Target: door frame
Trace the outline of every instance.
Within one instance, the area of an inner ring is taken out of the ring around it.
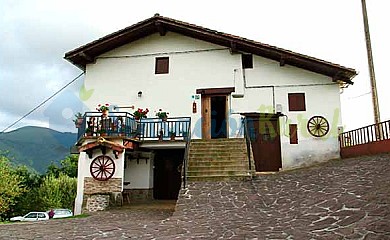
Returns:
[[[201,122],[202,130],[202,139],[211,139],[211,98],[217,96],[225,96],[226,98],[226,107],[225,111],[226,127],[226,138],[229,138],[229,123],[228,118],[229,120],[229,114],[230,104],[229,97],[231,93],[235,91],[235,87],[229,87],[225,88],[215,88],[197,89],[196,92],[197,94],[201,94],[201,118],[202,124]]]

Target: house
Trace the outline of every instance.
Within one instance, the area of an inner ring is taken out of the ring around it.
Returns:
[[[77,195],[75,212],[80,213],[84,209],[90,211],[102,209],[113,203],[137,199],[168,199],[177,197],[181,184],[188,180],[224,179],[231,177],[249,177],[256,172],[282,170],[329,159],[339,157],[338,133],[342,128],[340,101],[341,89],[353,84],[352,80],[357,74],[355,70],[291,51],[157,15],[80,47],[65,54],[65,58],[85,72],[85,85],[87,89],[94,89],[94,94],[84,103],[91,109],[102,103],[110,103],[108,115],[93,111],[85,113],[83,125],[79,129],[78,147],[80,152]],[[149,108],[148,118],[134,119],[133,110]],[[167,120],[157,119],[154,113],[159,110],[169,113]],[[170,141],[169,136],[174,133],[176,141]]]

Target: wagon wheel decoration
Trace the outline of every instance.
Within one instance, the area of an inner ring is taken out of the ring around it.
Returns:
[[[92,162],[90,166],[90,172],[93,178],[100,181],[105,181],[111,178],[113,175],[115,171],[115,163],[110,157],[103,155],[100,156],[96,157]]]
[[[307,124],[307,128],[310,134],[316,137],[322,137],[326,135],[329,131],[329,124],[327,120],[324,117],[320,116],[312,116],[314,117],[310,118]]]

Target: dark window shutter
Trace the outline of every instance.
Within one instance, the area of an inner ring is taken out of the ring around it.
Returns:
[[[306,111],[305,100],[305,93],[289,93],[288,95],[289,111]]]
[[[290,140],[290,144],[298,144],[298,139],[297,128],[297,124],[290,124],[289,126]]]
[[[158,57],[157,59],[156,57],[155,70],[155,74],[165,74],[169,73],[169,58],[167,57]]]
[[[242,68],[244,69],[253,68],[253,55],[251,54],[243,54],[241,55],[242,61]]]

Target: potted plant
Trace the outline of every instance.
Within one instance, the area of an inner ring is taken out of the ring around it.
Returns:
[[[88,129],[87,127],[85,131],[86,135],[87,136],[92,136],[92,129],[88,127]]]
[[[183,138],[185,141],[188,137],[188,132],[186,131],[181,131],[181,133],[183,137]]]
[[[160,130],[159,132],[158,139],[159,141],[163,141],[163,134],[164,136],[163,130]]]
[[[107,136],[107,132],[106,129],[103,128],[98,131],[98,132],[100,135],[101,136]]]
[[[159,109],[159,110],[156,114],[157,117],[161,119],[163,120],[161,121],[167,121],[168,115],[170,113],[162,111],[162,109]]]
[[[80,128],[82,124],[84,119],[82,114],[83,113],[79,112],[73,116],[75,116],[75,120],[74,118],[73,121],[75,124],[76,128]]]
[[[147,118],[147,115],[149,111],[147,107],[145,110],[141,108],[138,108],[137,110],[133,112],[134,118],[137,120],[139,120],[143,118]]]
[[[169,132],[170,140],[173,140],[171,141],[175,140],[176,133],[174,131],[171,131]]]
[[[110,106],[107,102],[106,104],[98,104],[98,107],[96,109],[97,111],[102,112],[102,116],[106,116],[108,115],[109,107]]]

